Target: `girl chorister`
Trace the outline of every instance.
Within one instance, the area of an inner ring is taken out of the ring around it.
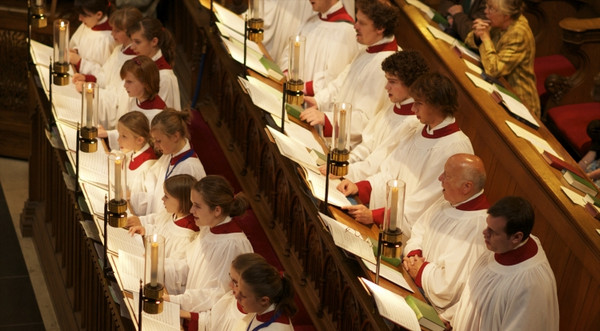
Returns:
[[[159,94],[169,108],[181,109],[180,95],[178,82],[172,68],[175,56],[175,42],[170,32],[164,28],[162,24],[159,20],[150,18],[144,18],[127,31],[133,42],[132,47],[136,54],[150,57],[157,65],[160,71],[160,89]]]
[[[70,63],[74,65],[77,71],[84,74],[90,74],[92,69],[99,65],[103,65],[111,54],[115,46],[115,41],[111,35],[111,28],[108,19],[110,4],[107,0],[75,0],[74,5],[75,9],[79,14],[79,19],[82,23],[75,32],[70,40],[69,47],[71,50],[69,58]]]

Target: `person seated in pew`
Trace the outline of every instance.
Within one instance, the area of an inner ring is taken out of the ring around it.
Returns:
[[[142,190],[131,192],[129,201],[134,214],[139,216],[159,212],[161,208],[161,199],[163,195],[163,182],[172,175],[183,174],[188,174],[197,179],[203,178],[206,174],[203,165],[189,143],[189,134],[187,125],[191,115],[189,110],[179,111],[168,108],[155,116],[152,120],[150,133],[154,141],[154,147],[163,154],[159,159],[144,175],[144,185]]]
[[[439,4],[438,9],[441,15],[447,18],[450,25],[446,30],[447,33],[459,39],[464,41],[469,33],[472,29],[474,19],[479,18],[485,18],[485,11],[487,0],[442,0]]]
[[[455,154],[448,159],[444,167],[444,171],[439,177],[444,194],[419,217],[413,226],[411,236],[407,242],[404,251],[408,252],[403,260],[403,266],[432,305],[444,320],[451,321],[458,301],[475,262],[485,251],[485,245],[479,234],[485,229],[486,212],[489,204],[483,191],[486,175],[483,163],[479,157],[469,154]]]
[[[385,85],[386,81],[380,67],[383,60],[398,50],[398,45],[394,36],[396,22],[397,8],[375,1],[360,0],[356,3],[357,7],[356,22],[354,26],[356,33],[356,39],[359,44],[367,46],[364,50],[360,51],[354,60],[324,89],[315,91],[315,97],[305,97],[306,102],[311,106],[301,113],[300,119],[312,125],[324,125],[324,136],[331,136],[332,128],[331,124],[333,113],[332,102],[344,102],[352,104],[352,117],[350,147],[352,148],[362,141],[361,133],[368,122],[383,108],[386,101]]]
[[[131,223],[139,223],[142,225],[136,225],[129,228],[129,233],[132,235],[136,233],[143,235],[161,234],[165,239],[165,258],[180,259],[184,258],[189,245],[193,241],[200,230],[195,223],[194,216],[190,213],[191,205],[190,194],[192,187],[197,181],[193,176],[185,174],[171,176],[165,180],[163,187],[164,194],[162,198],[164,208],[161,212],[138,217],[136,216],[129,216],[129,218],[139,218],[135,221],[127,220]],[[167,289],[168,293],[173,294],[179,294],[180,286],[175,286]]]
[[[93,69],[98,65],[103,65],[110,56],[116,45],[114,38],[111,35],[111,27],[108,21],[108,17],[110,12],[110,3],[106,0],[74,0],[74,8],[78,15],[78,19],[82,22],[70,39],[69,42],[69,62],[74,65],[77,72],[85,74],[90,74]]]
[[[406,183],[406,196],[402,229],[406,236],[410,238],[411,228],[418,217],[442,195],[442,190],[437,181],[447,159],[457,153],[473,153],[472,145],[468,137],[460,130],[453,115],[458,109],[457,92],[452,82],[446,77],[438,73],[429,73],[421,76],[412,84],[409,91],[414,100],[413,109],[420,123],[415,126],[406,126],[396,137],[401,143],[380,163],[374,174],[356,183],[344,178],[337,188],[346,195],[358,195],[363,204],[343,207],[347,212],[359,222],[367,224],[375,222],[380,224],[383,220],[383,208],[385,204],[385,189],[387,181],[398,178]]]
[[[597,152],[600,150],[600,120],[593,120],[588,124],[586,129],[587,135],[591,138],[591,142],[589,150],[581,159],[578,163],[579,167],[586,173],[589,178],[593,180],[596,185],[600,185],[600,153]]]
[[[238,303],[247,314],[233,329],[237,331],[250,330],[292,331],[294,329],[291,322],[291,317],[296,313],[297,309],[294,300],[294,289],[290,278],[284,273],[280,274],[276,268],[265,261],[261,261],[250,266],[241,273],[238,289],[236,296]]]
[[[164,28],[162,24],[158,19],[148,18],[144,18],[127,30],[128,34],[133,41],[132,48],[137,55],[142,55],[150,57],[155,62],[159,69],[160,81],[159,95],[170,109],[171,108],[178,110],[182,108],[180,97],[180,92],[177,78],[172,68],[174,64],[175,56],[175,42],[170,32]]]
[[[369,121],[362,134],[364,140],[351,151],[349,160],[350,164],[346,178],[352,181],[360,180],[374,174],[379,165],[396,147],[401,142],[398,138],[398,133],[403,131],[405,125],[413,126],[419,123],[412,109],[414,100],[409,96],[409,88],[417,78],[428,72],[428,66],[425,60],[417,50],[407,50],[395,53],[384,60],[381,65],[386,77],[387,83],[385,87],[392,105],[387,106],[387,110],[380,111],[373,119]],[[323,174],[326,169],[322,167]]]
[[[126,168],[127,188],[128,192],[139,191],[143,188],[145,172],[156,162],[157,156],[151,143],[150,128],[148,119],[145,115],[138,111],[133,111],[121,116],[117,125],[117,129],[119,136],[117,140],[121,151],[126,153],[127,161]]]
[[[322,90],[341,73],[344,69],[354,58],[358,51],[358,45],[355,41],[355,32],[353,28],[354,21],[339,0],[311,0],[312,8],[316,12],[301,26],[296,35],[306,37],[305,53],[301,75],[305,83],[305,95],[314,96],[314,91]],[[287,43],[279,62],[282,70],[287,71],[289,67],[289,43]]]
[[[495,78],[504,77],[508,82],[521,102],[526,106],[531,113],[539,118],[541,114],[541,108],[536,86],[536,79],[534,71],[535,47],[535,40],[527,20],[522,12],[524,5],[522,0],[488,0],[485,12],[487,20],[481,19],[474,19],[472,30],[464,41],[468,46],[479,50],[481,60],[485,73]]]
[[[231,290],[221,297],[210,310],[198,312],[180,311],[180,316],[183,320],[184,329],[188,330],[209,331],[229,331],[247,314],[238,303],[236,297],[239,289],[240,275],[250,266],[260,263],[267,263],[261,255],[254,253],[245,253],[237,256],[231,263],[229,271],[229,287]]]
[[[501,199],[488,209],[487,226],[483,232],[483,236],[487,250],[477,261],[471,271],[456,310],[452,325],[453,330],[461,331],[466,330],[545,330],[552,331],[559,330],[559,307],[555,277],[539,239],[530,234],[534,224],[534,210],[528,201],[520,197],[509,196]]]
[[[181,284],[180,294],[171,294],[163,296],[165,300],[180,304],[181,310],[196,312],[210,310],[215,304],[227,291],[229,264],[223,261],[231,261],[240,254],[254,252],[250,242],[233,217],[241,215],[245,212],[247,205],[246,199],[241,194],[235,195],[232,186],[221,176],[210,175],[203,178],[194,185],[191,191],[191,198],[192,206],[190,211],[194,216],[196,224],[202,230],[188,248],[185,258],[179,260],[165,259],[165,282],[170,286]]]

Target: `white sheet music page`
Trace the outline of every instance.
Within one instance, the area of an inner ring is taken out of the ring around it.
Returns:
[[[213,8],[218,20],[225,25],[237,33],[242,36],[244,35],[245,25],[246,24],[243,18],[224,7],[216,2],[213,3]]]
[[[324,201],[325,197],[325,186],[326,184],[324,175],[310,171],[306,171],[306,180],[310,182],[311,186],[311,190],[315,198]],[[346,196],[337,189],[338,184],[340,183],[340,179],[330,179],[329,182],[328,203],[338,207],[349,206],[353,204],[348,200]]]
[[[225,25],[219,22],[215,22],[218,29],[222,36],[235,39],[237,41],[242,44],[244,43],[244,38],[243,34],[238,33],[232,29]],[[251,49],[259,53],[262,53],[262,51],[256,42],[255,42],[251,40],[246,40],[246,45]]]
[[[380,276],[413,293],[413,291],[401,272],[382,263],[380,266]],[[374,273],[376,272],[376,264],[366,260],[363,260],[363,262],[370,271]]]
[[[483,79],[469,72],[464,72],[467,76],[473,83],[476,86],[483,89],[489,93],[492,93],[494,90],[494,86]]]
[[[314,149],[322,153],[326,154],[321,145],[315,138],[315,137],[311,131],[291,121],[285,123],[285,132],[287,136],[301,144],[310,149]]]
[[[526,120],[532,124],[539,128],[539,123],[536,119],[531,113],[522,103],[515,99],[511,96],[499,90],[498,88],[494,87],[494,90],[501,95],[503,100],[509,111]]]
[[[34,40],[31,40],[31,47],[30,52],[33,60],[36,65],[44,66],[47,68],[49,67],[50,59],[53,55],[53,48]]]
[[[149,314],[145,312],[142,312],[142,329],[145,331],[149,330],[150,331],[180,330],[180,305],[173,302],[163,301],[163,311],[159,314]],[[135,315],[136,325],[137,330],[137,321],[139,312],[137,308],[139,304],[139,289],[138,291],[132,292],[133,298],[127,298],[131,306],[136,308],[132,309]]]
[[[393,322],[406,328],[412,331],[420,331],[421,329],[420,325],[414,312],[406,302],[403,297],[384,288],[362,277],[360,279],[368,288],[375,300],[379,313]]]
[[[76,97],[57,94],[53,98],[53,110],[57,119],[59,119],[76,126],[77,123],[81,122],[82,109],[82,105],[81,96],[79,95]]]
[[[456,39],[437,28],[431,25],[428,25],[427,28],[430,33],[437,39],[443,40],[444,41],[450,45],[452,45],[455,43]]]
[[[71,151],[76,151],[77,135],[77,130],[75,126],[71,125],[71,123],[64,122],[60,120],[57,120],[56,123],[57,128],[60,134],[60,136],[64,146]]]
[[[268,77],[268,71],[260,61],[262,54],[258,54],[254,51],[252,49],[248,49],[246,56],[246,66],[251,69],[255,71],[263,76]],[[232,41],[225,38],[221,38],[228,50],[233,59],[240,63],[244,64],[244,53],[243,44],[240,43],[234,40]]]
[[[126,290],[130,291],[135,292],[139,290],[139,279],[144,280],[144,269],[145,263],[143,255],[133,254],[123,250],[118,250],[118,269],[120,275],[125,275],[129,276],[131,280],[123,283],[123,285]]]
[[[434,17],[434,13],[432,9],[430,7],[423,3],[417,0],[406,0],[407,3],[411,5],[416,7],[424,13],[431,19]]]
[[[506,123],[515,134],[518,137],[520,137],[530,142],[539,153],[543,153],[544,150],[554,155],[562,160],[564,160],[548,143],[548,142],[534,134],[533,134],[526,130],[522,128],[518,125],[510,121],[506,120]]]
[[[274,138],[280,152],[284,156],[285,156],[298,163],[312,172],[319,172],[319,171],[314,159],[303,145],[290,138],[284,134],[273,128],[267,125],[269,131]]]
[[[275,117],[278,122],[281,122],[282,102],[283,95],[271,87],[263,83],[256,79],[250,79],[254,77],[249,76],[247,81],[248,83],[246,86],[253,103],[258,107],[266,111]],[[286,115],[286,122],[290,122],[289,121]],[[278,92],[278,95],[274,94]]]
[[[92,153],[85,153],[80,151],[79,156],[79,176],[81,180],[93,183],[104,187],[108,187],[108,155],[104,150],[101,139],[97,141],[99,146],[96,152]],[[76,165],[76,152],[69,151],[68,155],[74,168]]]
[[[108,193],[107,190],[91,183],[81,182],[80,184],[86,201],[89,207],[92,214],[102,218],[104,217],[104,201],[105,197]]]
[[[319,213],[320,216],[327,224],[335,244],[339,247],[355,255],[360,257],[364,260],[374,263],[376,262],[372,247],[369,241],[364,239],[359,232],[351,228],[322,213]]]

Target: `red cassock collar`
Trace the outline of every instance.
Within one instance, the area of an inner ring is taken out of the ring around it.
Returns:
[[[429,138],[434,139],[439,138],[450,135],[451,134],[460,131],[459,125],[455,122],[454,122],[442,128],[434,130],[432,134],[427,133],[427,126],[424,126],[422,132],[422,136],[426,138]]]
[[[457,206],[456,205],[456,209],[464,211],[487,210],[490,206],[490,205],[485,194],[482,194],[477,197],[471,200]]]
[[[530,237],[527,242],[523,245],[513,250],[503,253],[498,254],[494,254],[494,258],[499,264],[507,266],[515,265],[524,261],[531,258],[537,254],[538,249],[537,245],[531,237]]]
[[[98,24],[93,27],[92,28],[93,31],[111,31],[112,29],[112,28],[109,23],[107,19],[104,23]]]
[[[399,106],[395,105],[394,106],[393,110],[395,114],[402,115],[414,115],[414,113],[412,110],[413,103],[410,103]]]
[[[149,160],[156,160],[157,158],[153,148],[152,147],[148,147],[144,152],[137,156],[131,159],[131,161],[129,164],[129,169],[131,170],[135,170],[145,162]]]
[[[351,24],[355,23],[354,22],[353,18],[350,16],[344,7],[343,7],[338,10],[330,14],[325,18],[324,19],[320,13],[318,14],[319,18],[323,21],[332,22],[347,22]]]
[[[380,44],[368,47],[366,51],[369,53],[376,53],[384,51],[397,51],[398,47],[396,40],[394,36],[393,40],[387,43]]]
[[[195,223],[193,214],[188,214],[188,215],[174,222],[177,226],[195,231],[195,232],[199,231],[199,228]]]

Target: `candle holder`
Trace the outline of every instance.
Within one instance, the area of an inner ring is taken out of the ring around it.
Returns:
[[[379,233],[377,254],[376,275],[376,283],[378,283],[381,260],[382,256],[397,259],[401,257],[402,251],[402,232],[399,225],[402,224],[404,211],[405,188],[406,184],[400,180],[391,180],[386,183],[386,203],[384,211],[384,218],[382,226]]]
[[[81,151],[88,153],[93,153],[97,151],[98,145],[97,141],[98,131],[97,127],[98,123],[97,108],[98,110],[99,89],[96,83],[90,82],[85,82],[82,94],[82,101],[81,122],[83,126],[81,128],[79,137],[79,143]]]
[[[149,314],[160,314],[163,310],[164,278],[165,239],[162,235],[154,234],[145,238],[145,278],[143,290],[143,311]]]
[[[37,0],[33,1],[29,0],[28,3],[28,16],[31,27],[39,28],[43,28],[47,26],[47,20],[45,14],[45,10],[46,0]]]
[[[328,203],[329,185],[329,178],[330,174],[341,177],[347,175],[348,171],[349,148],[348,145],[350,137],[350,132],[352,105],[348,103],[336,103],[334,106],[333,130],[330,150],[327,155],[326,170],[325,193],[325,199],[323,207],[324,212],[326,213]]]
[[[111,227],[123,227],[126,225],[127,217],[127,204],[125,196],[127,186],[126,179],[126,171],[125,167],[126,161],[126,155],[118,150],[109,154],[108,161],[108,180],[109,188],[108,217],[108,222]]]
[[[302,70],[304,66],[306,37],[302,36],[289,37],[289,71],[288,69],[289,78],[287,82],[286,94],[287,96],[286,101],[287,103],[301,106],[304,102],[304,82],[302,78]]]
[[[60,86],[68,85],[69,81],[69,51],[68,47],[69,41],[69,21],[60,19],[54,21],[54,37],[53,44],[54,62],[52,66],[52,71],[53,83]]]
[[[248,39],[257,43],[262,42],[264,35],[264,22],[263,17],[264,9],[262,0],[250,0],[249,6],[250,12],[250,18],[247,22],[248,35]]]

